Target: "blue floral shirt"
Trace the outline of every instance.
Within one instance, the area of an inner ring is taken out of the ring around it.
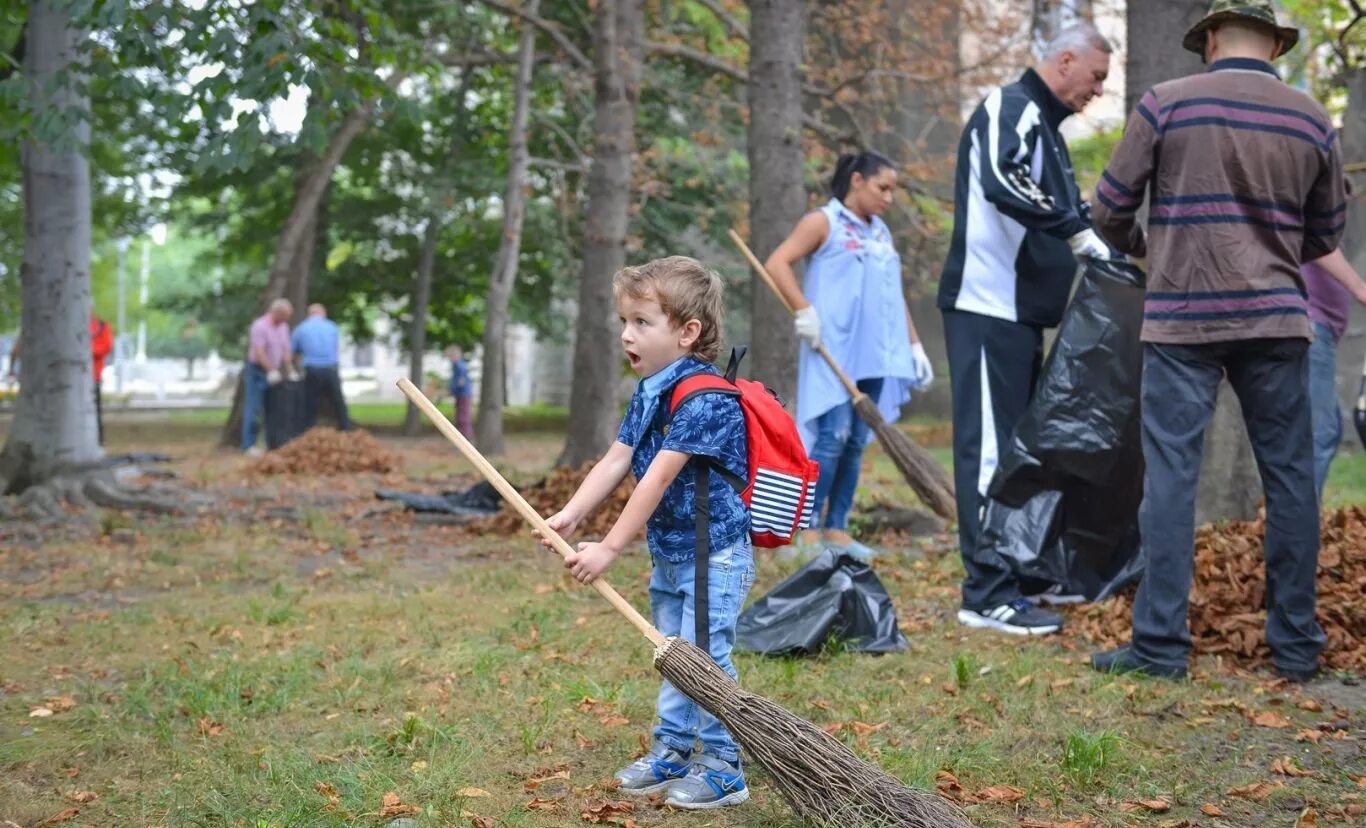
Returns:
[[[728,547],[742,539],[750,530],[750,515],[732,485],[714,468],[718,465],[744,481],[748,474],[747,447],[743,415],[737,398],[718,394],[700,394],[687,401],[669,419],[667,398],[679,381],[698,372],[719,373],[714,366],[692,357],[681,358],[652,376],[642,379],[631,399],[618,434],[618,441],[632,448],[632,472],[638,482],[661,450],[672,450],[714,461],[709,486],[710,545],[714,551]],[[669,487],[647,524],[647,543],[652,555],[669,562],[686,562],[695,558],[695,508],[696,462],[689,462]]]

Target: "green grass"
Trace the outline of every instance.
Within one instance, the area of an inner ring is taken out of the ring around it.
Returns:
[[[244,519],[230,505],[193,520],[104,520],[138,533],[133,545],[101,539],[99,523],[33,547],[0,547],[0,820],[27,826],[72,806],[82,811],[70,825],[378,826],[385,793],[422,807],[419,826],[469,825],[472,814],[527,828],[583,824],[581,811],[614,795],[604,784],[639,748],[651,725],[658,684],[648,645],[592,592],[575,585],[524,536],[488,537],[351,519],[352,512],[298,500],[295,520],[282,526]],[[743,683],[814,722],[907,783],[933,787],[941,770],[953,774],[968,793],[1006,785],[1025,792],[1023,800],[970,805],[976,825],[1018,827],[1022,819],[1061,822],[1089,817],[1098,826],[1209,824],[1200,805],[1218,804],[1228,825],[1290,824],[1305,805],[1324,815],[1359,795],[1361,736],[1297,743],[1295,733],[1336,717],[1343,697],[1322,698],[1322,713],[1301,708],[1297,692],[1214,671],[1212,661],[1198,662],[1200,680],[1178,684],[1098,675],[1084,666],[1089,645],[1068,635],[1030,642],[965,630],[953,621],[961,568],[953,554],[916,561],[892,547],[874,565],[896,605],[911,649],[875,658],[832,646],[813,659],[736,656]],[[762,770],[754,768],[752,806],[716,814],[675,814],[642,805],[631,815],[640,825],[796,827]],[[608,572],[610,581],[641,609],[647,600],[648,558],[636,548]],[[1339,459],[1330,495],[1362,503],[1366,461],[1359,453]],[[904,485],[877,455],[859,497],[907,501]],[[761,552],[756,597],[797,568]],[[1274,780],[1286,785],[1263,803],[1227,795],[1235,786]],[[1165,798],[1173,807],[1161,816],[1121,811],[1119,802]],[[1272,777],[1269,764],[1284,755],[1316,774],[1303,779]],[[1254,727],[1248,717],[1269,710],[1287,718],[1290,728]],[[41,719],[29,712],[63,695],[76,705]],[[99,797],[77,806],[67,797],[82,790]],[[554,802],[550,810],[527,809],[534,796]],[[285,491],[271,505],[306,497]],[[368,490],[347,506],[368,507]]]
[[[505,414],[505,429],[510,432],[534,431],[552,429],[562,429],[567,419],[567,410],[558,406],[537,405],[509,408]],[[352,419],[359,425],[368,429],[383,430],[397,430],[404,422],[406,407],[405,402],[354,402],[348,404],[348,410]],[[178,425],[207,426],[221,425],[227,417],[227,410],[222,408],[172,411],[166,415],[170,422]],[[450,403],[448,399],[439,404],[449,415]]]

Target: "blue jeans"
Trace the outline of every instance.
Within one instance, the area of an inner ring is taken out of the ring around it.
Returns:
[[[1343,421],[1336,389],[1336,340],[1330,328],[1317,322],[1313,325],[1315,337],[1309,349],[1309,387],[1314,447],[1314,471],[1317,490],[1320,502],[1330,467],[1343,437]]]
[[[265,417],[266,395],[269,388],[266,371],[259,366],[251,363],[245,363],[243,377],[244,385],[244,400],[242,426],[242,437],[241,450],[246,451],[255,444]]]
[[[746,537],[726,549],[712,550],[709,560],[708,586],[710,655],[719,666],[734,679],[738,676],[730,656],[735,640],[737,619],[754,579],[755,570],[750,538]],[[700,739],[704,752],[733,764],[739,760],[739,746],[723,724],[666,681],[662,684],[657,701],[658,724],[654,730],[654,739],[688,755]],[[655,557],[649,590],[654,625],[667,637],[678,636],[695,644],[694,592],[695,561],[672,563]]]
[[[857,415],[852,400],[827,411],[816,419],[817,435],[810,456],[820,464],[820,471],[813,497],[814,525],[827,529],[845,530],[860,474],[862,456],[869,436],[869,426]],[[876,400],[884,383],[881,378],[859,380],[857,388]]]

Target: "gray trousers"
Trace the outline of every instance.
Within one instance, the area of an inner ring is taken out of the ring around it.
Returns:
[[[1141,660],[1160,666],[1185,667],[1191,643],[1188,625],[1188,598],[1193,572],[1195,503],[1206,428],[1213,415],[1218,387],[1225,373],[1240,401],[1266,497],[1265,561],[1267,581],[1266,637],[1277,667],[1297,671],[1315,668],[1326,637],[1315,618],[1319,522],[1317,494],[1314,481],[1311,412],[1308,396],[1308,340],[1260,339],[1185,346],[1145,343],[1142,394],[1142,447],[1146,466],[1140,522],[1146,565],[1133,607],[1133,651]]]

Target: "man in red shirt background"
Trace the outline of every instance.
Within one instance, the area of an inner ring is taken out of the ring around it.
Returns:
[[[112,326],[100,318],[92,311],[90,319],[90,329],[94,377],[94,394],[98,441],[103,446],[103,433],[101,389],[101,379],[106,359],[113,350],[113,335]]]

